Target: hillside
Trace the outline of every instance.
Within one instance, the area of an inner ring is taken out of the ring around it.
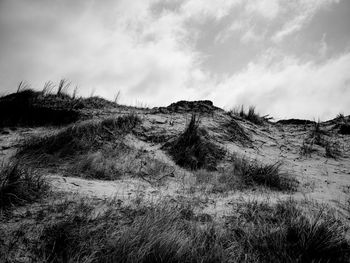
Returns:
[[[97,98],[91,100],[28,92],[0,98],[1,119],[0,152],[3,162],[1,189],[1,205],[0,248],[3,252],[0,258],[12,262],[270,262],[349,262],[350,248],[350,153],[349,116],[339,116],[333,120],[319,123],[295,119],[272,122],[254,112],[227,112],[215,106],[209,101],[181,101],[165,107],[146,109],[123,106]],[[28,188],[34,195],[20,197],[20,193]],[[34,188],[28,180],[37,180]],[[38,184],[45,184],[44,188],[38,188]]]

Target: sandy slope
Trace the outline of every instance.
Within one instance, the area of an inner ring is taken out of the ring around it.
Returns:
[[[228,152],[246,156],[267,163],[283,162],[284,171],[295,175],[300,183],[298,191],[292,195],[294,198],[301,199],[305,198],[327,203],[334,207],[341,209],[350,196],[350,136],[340,135],[332,131],[332,124],[324,124],[322,128],[329,131],[329,139],[338,140],[342,147],[342,156],[337,159],[326,158],[324,148],[316,146],[316,151],[309,157],[300,156],[300,148],[304,139],[311,130],[313,126],[295,125],[285,125],[269,123],[263,126],[259,126],[238,118],[236,121],[243,127],[252,140],[251,144],[240,143],[231,139],[227,131],[223,128],[223,124],[229,120],[229,116],[221,110],[217,110],[212,114],[202,114],[201,119],[201,126],[206,128],[211,139],[225,148]],[[149,110],[138,110],[143,122],[136,135],[128,135],[125,140],[128,144],[151,153],[157,158],[170,165],[175,167],[174,177],[168,177],[150,182],[139,178],[128,178],[112,181],[89,180],[75,177],[64,177],[60,174],[46,174],[54,190],[96,197],[102,199],[112,197],[126,201],[140,197],[150,201],[165,197],[176,200],[180,198],[189,199],[200,204],[207,213],[218,214],[225,213],[232,203],[244,199],[267,199],[271,202],[281,198],[289,198],[291,195],[287,193],[275,192],[265,189],[254,189],[242,192],[238,191],[221,194],[209,193],[196,185],[195,179],[192,173],[175,165],[171,158],[161,149],[163,142],[175,137],[183,131],[191,115],[190,113],[160,113]],[[23,138],[36,134],[44,134],[51,129],[41,128],[21,129],[14,130],[5,130],[0,136],[0,154],[4,161],[13,154]],[[108,116],[117,116],[127,113],[129,110],[112,109],[95,113],[95,118],[102,118]]]

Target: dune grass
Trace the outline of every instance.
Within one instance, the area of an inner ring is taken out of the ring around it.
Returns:
[[[249,106],[248,111],[246,112],[243,105],[241,107],[237,107],[231,110],[230,113],[231,114],[237,116],[238,116],[255,124],[260,125],[264,124],[264,121],[271,119],[267,116],[260,116],[256,111],[254,106]]]
[[[31,214],[30,223],[9,231],[7,236],[16,237],[17,243],[10,248],[5,245],[6,255],[2,255],[5,260],[11,260],[13,256],[28,255],[36,262],[253,262],[347,262],[350,254],[350,245],[346,237],[346,227],[330,210],[311,203],[298,203],[292,200],[280,201],[273,206],[265,202],[249,201],[240,202],[233,205],[227,216],[220,221],[199,221],[193,206],[183,203],[174,204],[167,201],[136,206],[122,206],[117,202],[105,202],[103,205],[86,200],[79,202],[63,201],[54,203]]]
[[[0,171],[0,210],[9,208],[15,206],[23,205],[34,201],[45,195],[48,189],[48,185],[45,181],[44,178],[33,169],[22,165],[18,162],[14,161],[6,164],[2,164]]]
[[[192,170],[196,170],[202,168],[210,170],[215,170],[218,162],[224,158],[225,152],[222,148],[211,142],[208,138],[207,132],[203,129],[199,127],[199,120],[196,115],[192,115],[191,119],[186,128],[184,132],[175,140],[164,145],[164,147],[169,153],[177,164],[182,167],[188,168]]]
[[[100,121],[87,121],[75,124],[61,130],[57,133],[42,137],[35,137],[26,141],[17,155],[19,157],[33,158],[44,157],[48,160],[53,159],[53,161],[64,158],[86,153],[94,149],[96,149],[105,143],[112,142],[133,130],[141,121],[137,115],[133,114],[129,114],[116,118],[111,118]]]
[[[278,162],[271,164],[266,164],[253,160],[237,156],[231,156],[228,163],[224,166],[219,167],[218,171],[214,172],[203,170],[199,170],[194,173],[198,186],[205,186],[208,192],[219,193],[227,192],[233,190],[237,190],[252,189],[258,187],[264,187],[275,191],[294,192],[297,190],[299,183],[296,178],[292,175],[282,171],[282,163]]]

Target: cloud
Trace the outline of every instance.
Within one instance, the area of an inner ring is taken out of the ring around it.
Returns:
[[[350,95],[350,78],[347,72],[350,72],[350,53],[346,53],[340,56],[332,58],[321,64],[317,64],[312,61],[302,61],[296,58],[290,57],[284,57],[283,59],[275,58],[273,52],[262,57],[259,61],[250,63],[245,69],[223,80],[219,83],[209,97],[215,101],[220,105],[229,108],[238,105],[257,105],[259,111],[265,114],[270,114],[277,118],[285,118],[291,115],[292,112],[293,117],[316,119],[319,117],[323,120],[331,118],[343,110],[350,112],[350,106],[348,102]]]
[[[321,10],[328,8],[332,4],[341,2],[339,0],[298,0],[286,4],[283,12],[281,12],[281,15],[286,16],[292,16],[289,20],[283,24],[282,28],[273,35],[271,39],[277,43],[282,41],[288,36],[294,33],[299,31],[307,24],[311,21],[315,14]]]

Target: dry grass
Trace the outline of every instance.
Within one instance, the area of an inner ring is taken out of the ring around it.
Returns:
[[[255,124],[260,125],[264,124],[265,121],[271,119],[267,116],[261,116],[255,111],[255,107],[254,106],[250,106],[248,109],[248,113],[247,111],[246,113],[243,104],[241,107],[237,107],[231,110],[230,113],[231,114],[237,116],[238,116]]]
[[[2,167],[0,169],[0,210],[8,208],[14,206],[23,205],[34,201],[43,196],[48,191],[48,186],[42,176],[37,173],[34,169],[24,166],[17,162],[12,162],[7,164],[2,164]]]
[[[176,140],[166,144],[164,147],[174,159],[177,164],[182,167],[188,168],[192,170],[196,170],[202,168],[211,170],[215,170],[217,165],[219,161],[223,159],[225,155],[225,151],[221,148],[210,141],[207,134],[205,130],[199,127],[199,120],[196,115],[192,115],[191,119],[187,126],[185,130]]]
[[[137,115],[133,114],[128,115],[116,118],[111,118],[100,121],[87,121],[72,125],[59,131],[59,132],[49,136],[32,138],[24,143],[23,147],[17,155],[19,157],[23,157],[35,159],[39,157],[45,158],[45,160],[56,162],[60,159],[68,158],[94,150],[106,143],[113,142],[134,129],[141,121]]]
[[[299,183],[293,175],[281,171],[281,163],[279,162],[272,164],[265,164],[261,163],[256,160],[251,160],[233,155],[230,160],[229,164],[224,167],[222,167],[215,173],[200,170],[195,173],[197,184],[208,184],[212,185],[211,192],[224,192],[232,190],[254,188],[260,186],[269,188],[273,190],[292,192],[297,190]]]
[[[24,255],[36,262],[253,262],[347,262],[350,251],[350,245],[345,235],[347,230],[343,223],[327,210],[311,204],[300,204],[290,199],[274,205],[252,201],[247,201],[235,204],[227,217],[223,218],[223,222],[201,221],[191,205],[183,203],[175,204],[168,202],[130,207],[113,202],[101,204],[86,201],[78,202],[65,201],[53,204],[31,214],[30,222],[9,231],[2,238],[11,239],[2,243],[4,253],[1,258],[10,261]]]

